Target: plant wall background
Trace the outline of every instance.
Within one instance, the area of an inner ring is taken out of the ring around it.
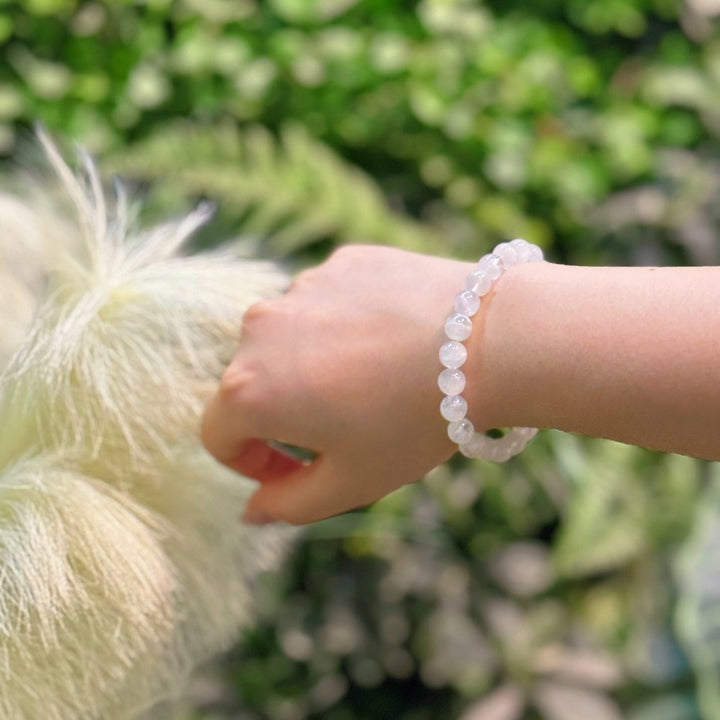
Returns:
[[[33,122],[87,145],[113,171],[133,180],[146,196],[148,215],[166,215],[206,197],[216,201],[219,211],[203,242],[236,236],[250,252],[276,257],[294,267],[319,260],[341,242],[370,241],[474,259],[502,238],[523,236],[542,245],[551,260],[580,264],[720,264],[720,4],[715,0],[606,0],[519,1],[401,0],[0,0],[0,151],[8,168],[27,152]],[[458,459],[366,510],[309,527],[290,565],[267,583],[263,615],[230,655],[196,681],[188,706],[162,712],[160,716],[202,720],[425,720],[461,717],[465,720],[684,720],[720,718],[720,589],[720,474],[712,464],[547,431],[520,457],[501,467]]]

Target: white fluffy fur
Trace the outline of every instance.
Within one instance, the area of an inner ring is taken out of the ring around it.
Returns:
[[[242,311],[252,302],[283,289],[287,278],[272,265],[238,259],[227,252],[181,257],[181,244],[208,216],[203,208],[180,220],[143,232],[131,232],[122,193],[109,211],[95,168],[86,158],[83,172],[74,176],[48,141],[43,143],[75,211],[53,215],[34,201],[0,195],[0,273],[16,282],[14,301],[0,306],[0,335],[5,354],[16,347],[0,384],[0,714],[2,720],[119,720],[133,717],[177,691],[192,668],[232,642],[240,626],[251,618],[254,582],[260,572],[276,563],[287,538],[275,530],[246,528],[237,519],[253,484],[216,464],[201,448],[197,434],[202,407],[234,349]]]
[[[41,295],[48,272],[68,243],[74,243],[74,234],[64,218],[51,214],[49,209],[39,198],[31,203],[27,200],[7,192],[0,193],[0,370],[6,365],[15,349],[20,345],[24,338]]]

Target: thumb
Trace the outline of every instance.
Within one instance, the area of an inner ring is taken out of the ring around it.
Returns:
[[[354,504],[345,491],[340,491],[338,476],[331,464],[326,458],[320,456],[310,463],[261,483],[261,487],[250,498],[242,519],[249,524],[265,524],[275,521],[283,521],[293,524],[305,524],[343,512],[363,503],[360,499]]]
[[[225,461],[226,465],[243,475],[257,480],[262,483],[274,481],[305,466],[302,461],[281,451],[263,440],[252,438],[243,443],[232,459]]]

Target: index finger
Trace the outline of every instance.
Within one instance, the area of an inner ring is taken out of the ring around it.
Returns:
[[[245,419],[245,414],[239,411],[236,403],[228,401],[227,392],[222,391],[222,386],[207,405],[201,424],[201,438],[206,448],[218,461],[236,471],[262,482],[279,478],[304,466],[302,461],[270,445],[267,441],[257,437]]]
[[[257,430],[252,428],[247,410],[243,409],[241,382],[234,377],[234,372],[232,364],[226,371],[215,394],[206,405],[201,422],[200,434],[204,447],[219,461],[227,465],[239,453],[244,443],[251,438],[257,436]]]

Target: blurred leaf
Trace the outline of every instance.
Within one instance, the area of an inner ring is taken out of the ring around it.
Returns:
[[[689,529],[697,495],[703,464],[691,458],[670,454],[653,456],[638,447],[605,441],[591,441],[585,444],[585,455],[577,456],[561,450],[565,446],[571,447],[572,441],[558,438],[558,457],[575,489],[560,527],[554,550],[554,557],[558,571],[563,577],[575,577],[615,569],[660,545],[681,540]]]
[[[565,682],[601,689],[613,689],[622,683],[623,673],[619,663],[611,654],[597,649],[579,649],[560,646],[547,646],[537,653],[534,663],[534,670],[545,675],[552,675]]]
[[[622,720],[622,714],[614,701],[607,696],[598,692],[551,682],[546,682],[539,685],[533,696],[535,704],[542,712],[545,720],[607,720]]]
[[[696,703],[690,694],[672,693],[651,700],[633,708],[627,716],[627,720],[701,720]]]
[[[579,476],[574,479],[577,488],[565,515],[554,551],[555,562],[560,576],[575,577],[616,568],[636,557],[646,549],[646,498],[640,480],[628,471],[628,458],[636,449],[615,443],[602,443],[594,447],[595,452],[585,457]]]
[[[473,704],[461,715],[460,720],[519,720],[524,710],[525,703],[522,691],[513,685],[506,685],[497,689],[481,700]]]
[[[547,547],[541,543],[526,541],[519,541],[507,545],[489,559],[489,569],[492,576],[505,590],[511,594],[522,597],[530,597],[540,593],[547,589],[553,580],[553,575]]]
[[[271,5],[280,16],[291,22],[301,22],[329,20],[342,14],[360,1],[358,0],[271,0]]]
[[[720,466],[714,464],[712,479],[700,503],[695,528],[683,549],[678,565],[678,579],[680,586],[680,598],[677,614],[677,625],[680,638],[695,669],[698,679],[699,700],[705,720],[717,720],[720,715],[720,562]]]

